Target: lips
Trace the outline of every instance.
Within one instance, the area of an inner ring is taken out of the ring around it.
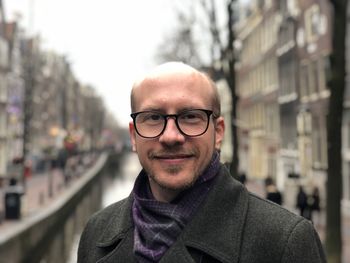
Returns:
[[[157,159],[171,160],[172,159],[184,159],[193,157],[193,154],[172,154],[170,155],[155,155],[154,158]]]
[[[193,157],[193,155],[163,155],[159,156],[156,156],[154,160],[159,161],[162,165],[169,166],[181,166],[183,165]]]
[[[186,162],[190,160],[196,156],[193,152],[168,152],[163,151],[165,152],[154,152],[150,154],[150,158],[156,161],[158,161],[164,165],[171,165],[169,166],[178,165],[182,165]]]

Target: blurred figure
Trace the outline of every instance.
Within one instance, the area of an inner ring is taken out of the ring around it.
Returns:
[[[269,185],[273,184],[273,180],[271,176],[267,176],[269,177],[265,178],[265,188]]]
[[[66,169],[65,168],[68,156],[67,150],[65,148],[61,148],[60,150],[59,148],[57,159],[57,166],[62,170]]]
[[[319,190],[317,186],[316,185],[313,189],[312,195],[308,198],[308,204],[310,207],[310,218],[313,222],[315,221],[312,215],[315,210],[315,213],[316,211],[319,218],[320,208],[320,197]]]
[[[243,184],[245,184],[247,180],[246,174],[243,172],[239,174],[238,180]]]
[[[279,205],[282,205],[282,195],[280,191],[279,191],[274,183],[270,183],[266,188],[266,199],[271,201]]]
[[[27,160],[25,161],[24,170],[24,175],[26,179],[29,179],[32,175],[32,162],[31,160]]]
[[[0,206],[0,224],[1,224],[4,218],[4,210],[3,206],[4,202],[4,178],[2,177],[0,177],[0,203],[1,201]]]
[[[304,217],[309,220],[311,220],[311,217],[310,208],[308,205],[308,199],[307,195],[304,190],[302,186],[299,186],[299,190],[297,196],[296,205],[300,212],[300,215]]]

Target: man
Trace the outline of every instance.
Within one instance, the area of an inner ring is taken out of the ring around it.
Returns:
[[[129,127],[133,150],[137,152],[141,164],[143,168],[136,180],[133,191],[129,197],[93,215],[82,234],[78,254],[78,262],[242,262],[299,262],[325,262],[325,258],[319,238],[310,222],[280,207],[249,193],[242,184],[232,178],[225,167],[219,161],[219,151],[224,133],[224,121],[220,114],[220,104],[217,91],[213,82],[204,74],[187,65],[177,62],[170,62],[159,66],[144,78],[134,84],[131,96],[132,120]]]

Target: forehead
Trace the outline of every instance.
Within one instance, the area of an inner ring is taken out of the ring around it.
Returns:
[[[213,89],[208,79],[201,73],[194,71],[189,72],[174,72],[152,76],[145,78],[134,87],[133,92],[134,106],[136,111],[154,109],[178,110],[188,108],[203,108],[210,109],[212,105]]]

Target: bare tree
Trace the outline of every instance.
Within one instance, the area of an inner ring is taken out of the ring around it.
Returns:
[[[340,263],[342,254],[341,223],[341,209],[342,187],[342,177],[341,132],[343,113],[343,104],[345,85],[345,76],[346,72],[345,61],[345,45],[347,17],[347,0],[329,0],[333,7],[334,13],[332,39],[332,53],[330,57],[331,69],[330,89],[329,112],[327,127],[328,159],[327,199],[327,205],[326,214],[327,218],[326,235],[326,246],[328,261],[330,263]]]
[[[226,26],[227,38],[225,45],[220,37],[220,32],[217,20],[217,12],[214,0],[209,0],[209,2],[202,0],[201,3],[209,18],[210,26],[210,31],[212,38],[211,53],[213,62],[218,61],[213,68],[220,73],[218,74],[223,76],[229,86],[232,104],[231,115],[232,119],[231,124],[232,152],[233,150],[232,160],[230,166],[230,171],[231,175],[236,176],[238,175],[238,168],[239,164],[238,153],[238,141],[236,121],[237,117],[237,111],[236,109],[238,101],[236,90],[235,66],[236,60],[235,49],[234,44],[236,40],[235,36],[234,27],[235,23],[234,8],[236,4],[236,0],[227,0],[226,5],[227,22]],[[218,59],[216,59],[216,54],[220,55]]]
[[[158,62],[171,61],[181,61],[187,64],[191,65],[195,67],[199,67],[203,65],[201,58],[197,50],[197,44],[194,39],[193,26],[195,20],[194,16],[188,17],[183,13],[179,12],[177,16],[177,21],[178,26],[175,30],[175,32],[171,32],[169,35],[165,36],[164,42],[159,45],[158,52],[156,55],[156,59]]]
[[[235,41],[234,26],[235,20],[234,16],[233,7],[236,1],[235,0],[231,0],[227,2],[228,24],[227,23],[228,31],[228,38],[227,45],[222,54],[221,59],[223,67],[224,76],[229,86],[231,93],[232,107],[231,114],[232,118],[231,127],[232,147],[233,153],[232,160],[230,168],[231,175],[237,176],[238,174],[239,159],[238,158],[238,141],[236,121],[237,117],[237,109],[238,98],[236,90],[235,64],[236,62],[235,50],[234,45]]]

